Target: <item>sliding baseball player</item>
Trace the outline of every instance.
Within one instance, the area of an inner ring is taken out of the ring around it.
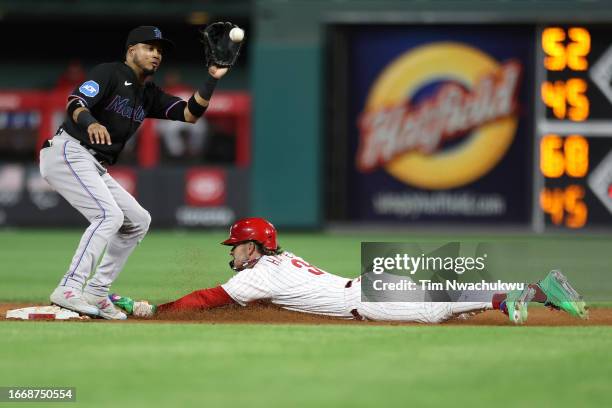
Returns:
[[[233,304],[245,306],[254,301],[266,300],[287,310],[344,318],[353,318],[362,320],[420,322],[425,323],[440,323],[460,314],[496,308],[507,314],[512,322],[521,324],[526,321],[528,303],[534,301],[559,309],[581,318],[587,318],[585,303],[560,272],[554,271],[539,283],[526,286],[524,290],[494,294],[490,302],[365,302],[361,300],[361,278],[349,279],[331,274],[280,248],[277,243],[277,235],[274,226],[263,218],[245,218],[232,225],[229,238],[221,243],[232,247],[230,266],[236,273],[229,281],[217,287],[198,290],[176,300],[160,305],[152,305],[145,301],[137,302],[127,297],[112,294],[110,300],[129,314],[139,317],[150,317],[157,313],[173,311],[201,310]]]

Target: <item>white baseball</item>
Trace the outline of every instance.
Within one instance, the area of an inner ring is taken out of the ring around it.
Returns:
[[[238,27],[235,27],[230,30],[229,35],[230,39],[234,42],[240,42],[243,40],[244,36],[244,30]]]

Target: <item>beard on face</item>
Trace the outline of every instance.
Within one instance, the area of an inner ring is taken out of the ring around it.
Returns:
[[[149,69],[145,67],[144,63],[142,62],[138,56],[139,55],[134,55],[134,64],[138,66],[143,72],[146,76],[152,75],[155,73],[156,69],[156,67],[152,68],[154,69]]]

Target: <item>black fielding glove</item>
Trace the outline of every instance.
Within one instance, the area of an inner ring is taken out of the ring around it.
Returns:
[[[237,26],[229,22],[216,22],[208,25],[205,29],[200,31],[202,35],[202,41],[204,44],[207,68],[213,65],[220,67],[230,67],[234,65],[239,54],[243,41],[237,42],[233,42],[229,36],[229,32]]]

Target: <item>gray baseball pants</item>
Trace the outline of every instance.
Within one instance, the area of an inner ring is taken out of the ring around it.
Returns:
[[[124,266],[129,256],[148,231],[151,220],[149,213],[125,190],[109,175],[107,171],[79,141],[63,131],[50,141],[51,146],[42,149],[40,155],[40,171],[43,178],[90,222],[81,239],[68,270],[60,281],[59,286],[67,286],[99,296],[108,295],[109,288]],[[96,265],[106,247],[105,253],[96,271]]]

